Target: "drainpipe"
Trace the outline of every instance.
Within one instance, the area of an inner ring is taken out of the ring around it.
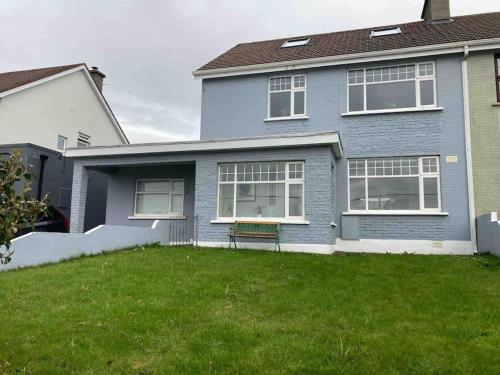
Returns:
[[[464,45],[464,55],[462,63],[463,91],[464,113],[465,140],[466,144],[466,160],[467,176],[468,192],[469,214],[470,228],[471,242],[473,247],[473,251],[477,254],[476,220],[475,214],[474,199],[473,174],[471,144],[470,117],[469,99],[468,78],[468,64],[469,50],[468,45]]]
[[[39,178],[38,182],[37,199],[39,201],[41,200],[42,194],[43,181],[44,175],[45,163],[48,158],[48,156],[46,155],[40,155],[40,162]]]

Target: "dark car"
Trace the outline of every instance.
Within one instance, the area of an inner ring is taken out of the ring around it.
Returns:
[[[47,212],[39,215],[34,225],[21,228],[17,231],[16,237],[35,231],[36,232],[54,232],[69,233],[69,219],[59,210],[53,206],[49,206]]]

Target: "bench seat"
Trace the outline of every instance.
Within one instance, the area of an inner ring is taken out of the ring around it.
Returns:
[[[280,252],[279,234],[280,230],[280,223],[274,222],[243,221],[236,221],[233,227],[230,228],[229,236],[230,240],[229,246],[231,249],[231,245],[233,242],[236,250],[237,247],[236,238],[254,238],[269,239],[274,240],[275,246],[275,251],[277,247]]]

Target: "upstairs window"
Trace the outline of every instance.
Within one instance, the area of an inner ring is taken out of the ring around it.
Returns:
[[[348,112],[390,111],[400,109],[421,109],[436,106],[435,62],[425,62],[427,63],[400,65],[388,67],[348,70]]]
[[[80,132],[78,132],[77,143],[77,147],[86,147],[90,146],[90,141],[91,137],[90,136]]]
[[[497,98],[497,102],[499,102],[500,104],[500,54],[496,54],[498,55],[495,55],[495,81]]]
[[[434,156],[429,157],[406,157],[388,158],[354,159],[349,160],[349,211],[355,211],[391,212],[398,211],[404,212],[429,211],[441,211],[439,158]]]
[[[294,39],[286,41],[281,47],[281,48],[285,48],[302,46],[307,45],[310,41],[310,39],[308,38],[297,38],[299,39]]]
[[[269,109],[268,118],[285,118],[297,116],[305,116],[306,112],[306,75],[293,75],[291,76],[287,76],[273,77],[269,79]]]

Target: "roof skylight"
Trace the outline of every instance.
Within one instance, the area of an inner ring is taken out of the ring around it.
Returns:
[[[310,40],[309,38],[300,38],[298,39],[294,39],[286,41],[281,47],[281,48],[285,48],[294,47],[303,46],[308,44]]]
[[[388,28],[384,28],[376,29],[372,30],[370,36],[371,38],[375,37],[379,37],[393,35],[400,34],[402,33],[400,28],[398,27],[386,27]]]

